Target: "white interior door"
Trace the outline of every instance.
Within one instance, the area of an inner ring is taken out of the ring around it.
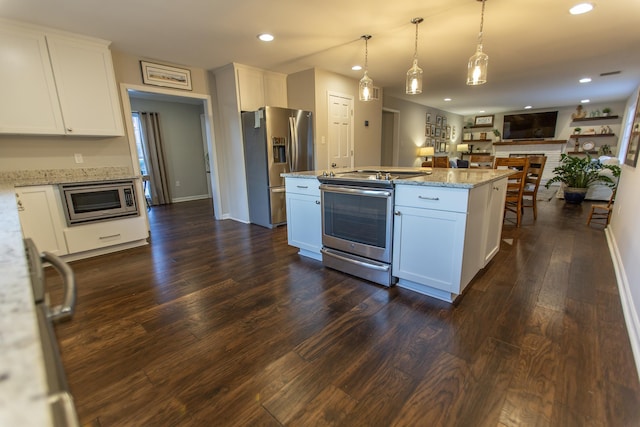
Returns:
[[[352,143],[353,98],[345,95],[329,93],[328,98],[329,134],[329,169],[348,168],[353,167],[353,141]]]

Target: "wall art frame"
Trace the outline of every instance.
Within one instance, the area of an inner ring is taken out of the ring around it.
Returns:
[[[170,66],[144,61],[140,61],[143,84],[179,89],[192,91],[191,71],[187,69]]]

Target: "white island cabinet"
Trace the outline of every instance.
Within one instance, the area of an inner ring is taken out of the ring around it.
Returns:
[[[397,184],[395,195],[393,257],[392,274],[399,279],[398,286],[450,302],[460,295],[478,271],[490,261],[499,249],[506,182],[505,178],[468,188],[408,185]]]
[[[0,57],[6,58],[0,70],[0,133],[11,134],[75,135],[90,136],[124,136],[122,116],[110,51],[106,41],[75,35],[10,21],[0,20]]]
[[[319,182],[316,177],[310,178],[304,178],[286,177],[285,182],[286,190],[287,222],[288,244],[300,249],[299,254],[314,259],[321,260],[322,236],[322,227]]]

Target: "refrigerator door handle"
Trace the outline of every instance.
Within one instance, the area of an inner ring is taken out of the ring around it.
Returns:
[[[293,172],[298,170],[297,158],[298,154],[297,150],[298,144],[298,139],[296,130],[297,126],[296,119],[295,117],[289,117],[289,131],[290,129],[289,148],[290,152],[289,161],[290,171]]]

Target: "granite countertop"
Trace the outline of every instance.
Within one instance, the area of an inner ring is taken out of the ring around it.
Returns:
[[[351,169],[345,169],[344,172],[359,170],[409,171],[424,172],[431,173],[416,177],[396,179],[392,181],[397,184],[429,186],[465,188],[472,188],[501,179],[514,173],[513,171],[502,169],[478,169],[456,168],[434,168],[400,167],[367,166]],[[325,171],[317,171],[311,171],[293,172],[280,174],[284,177],[293,177],[309,179],[315,179]]]
[[[20,170],[0,172],[0,182],[9,183],[15,186],[52,185],[64,183],[100,181],[119,179],[126,179],[141,178],[138,176],[134,176],[129,167],[100,167],[98,168],[49,169],[47,170]]]
[[[48,403],[46,378],[33,298],[13,185],[0,183],[0,426],[47,426],[52,425]]]

